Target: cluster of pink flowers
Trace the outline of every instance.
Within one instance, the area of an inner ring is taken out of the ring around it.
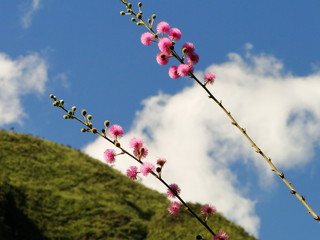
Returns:
[[[170,25],[166,22],[162,21],[156,26],[157,34],[155,35],[149,32],[146,32],[142,34],[140,39],[142,43],[147,46],[151,45],[152,42],[157,42],[160,53],[156,54],[156,59],[157,63],[161,65],[165,65],[169,62],[169,58],[174,56],[173,54],[174,49],[175,41],[180,40],[182,35],[181,31],[177,28],[170,28]],[[169,69],[169,76],[174,79],[181,77],[190,76],[194,70],[193,66],[199,62],[199,55],[195,51],[195,47],[191,42],[186,42],[182,47],[183,57],[178,60],[183,62],[177,66],[171,66]],[[209,83],[211,84],[214,82],[215,76],[213,73],[207,73],[204,77],[205,84]],[[164,36],[167,34],[167,37]]]

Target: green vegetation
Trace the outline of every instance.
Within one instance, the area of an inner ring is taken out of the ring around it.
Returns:
[[[198,233],[204,237],[208,236],[206,230],[193,218],[185,211],[177,217],[169,215],[166,209],[169,202],[164,195],[145,187],[141,184],[130,180],[117,171],[77,150],[35,137],[0,130],[0,239],[9,240],[21,240],[28,239],[32,240],[57,239],[86,239],[135,240],[194,239]],[[242,228],[232,223],[219,214],[209,219],[209,224],[214,229],[226,231],[230,235],[230,239],[241,240],[239,239],[254,240]],[[199,212],[200,204],[192,204]]]

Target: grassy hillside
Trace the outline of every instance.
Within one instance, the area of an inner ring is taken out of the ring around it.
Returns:
[[[201,225],[185,213],[175,217],[168,214],[166,208],[169,202],[164,195],[149,189],[138,183],[130,180],[117,171],[102,163],[89,157],[77,150],[38,138],[27,135],[13,133],[0,130],[0,239],[6,240],[41,239],[123,239],[138,240],[142,239],[155,240],[195,239],[197,232],[209,236]],[[217,214],[210,223],[215,229],[227,231],[231,239],[242,239],[249,240],[253,239],[244,230]],[[196,209],[201,206],[194,203]]]

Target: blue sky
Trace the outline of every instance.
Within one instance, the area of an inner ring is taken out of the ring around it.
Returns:
[[[0,45],[0,127],[6,129],[13,127],[18,132],[28,133],[78,148],[99,159],[108,144],[88,134],[79,133],[80,126],[74,122],[61,119],[62,112],[52,107],[48,95],[52,93],[65,100],[67,105],[85,109],[92,114],[97,125],[107,119],[123,126],[128,135],[123,138],[124,143],[134,136],[143,137],[150,150],[150,162],[161,156],[169,159],[165,174],[169,181],[175,182],[182,186],[182,196],[188,200],[215,204],[218,209],[261,239],[290,239],[315,238],[319,233],[319,224],[308,215],[305,208],[293,197],[278,178],[274,176],[268,167],[230,123],[218,107],[208,101],[206,95],[187,78],[172,80],[167,75],[168,66],[161,66],[156,63],[157,45],[143,46],[138,38],[146,30],[130,22],[129,17],[118,15],[124,7],[119,0],[99,1],[68,1],[38,0],[16,1],[2,0],[1,4],[0,25],[1,32]],[[293,184],[306,198],[315,211],[319,213],[320,194],[317,188],[320,166],[318,158],[320,133],[320,28],[320,2],[315,0],[297,1],[233,0],[227,1],[205,0],[197,1],[144,1],[143,9],[145,16],[157,13],[157,21],[165,20],[182,31],[182,39],[176,43],[193,42],[201,59],[195,71],[200,76],[209,69],[217,74],[217,81],[211,88],[214,93],[235,116],[266,153],[286,175]],[[131,164],[127,158],[116,162],[115,167],[123,171]],[[146,185],[164,192],[163,188],[152,179],[142,179]]]

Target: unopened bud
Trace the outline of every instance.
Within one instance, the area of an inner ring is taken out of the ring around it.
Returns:
[[[92,131],[92,133],[96,134],[98,132],[96,128],[93,128]]]
[[[156,15],[154,14],[152,14],[151,18],[154,19],[156,19]]]
[[[92,115],[90,113],[87,117],[87,118],[89,121],[92,120]]]
[[[142,19],[142,12],[139,12],[137,15],[138,20],[139,19]]]
[[[73,115],[72,111],[68,111],[68,115]]]
[[[126,12],[122,11],[121,10],[120,15],[125,15],[125,13]]]
[[[161,171],[161,167],[157,167],[156,170],[159,174]]]
[[[138,7],[142,7],[142,2],[139,2],[138,5]]]
[[[81,112],[81,115],[85,116],[87,112],[86,111],[84,108]]]
[[[128,9],[131,9],[132,8],[132,4],[130,3],[128,3],[127,6]]]
[[[80,131],[82,132],[86,132],[87,130],[83,128],[82,127]]]
[[[110,123],[107,119],[104,123],[104,126],[107,127],[108,127]]]
[[[74,106],[70,109],[74,112],[76,111],[76,106]]]
[[[60,100],[59,102],[61,106],[62,105],[63,107],[64,103],[64,100]]]
[[[58,101],[54,101],[52,104],[52,105],[57,107],[58,105],[59,107],[59,102]]]
[[[69,119],[69,116],[67,115],[63,115],[64,120],[65,119]]]
[[[52,94],[51,94],[48,96],[52,99],[56,100],[55,96]]]
[[[131,19],[132,22],[136,22],[136,20],[133,16]]]

